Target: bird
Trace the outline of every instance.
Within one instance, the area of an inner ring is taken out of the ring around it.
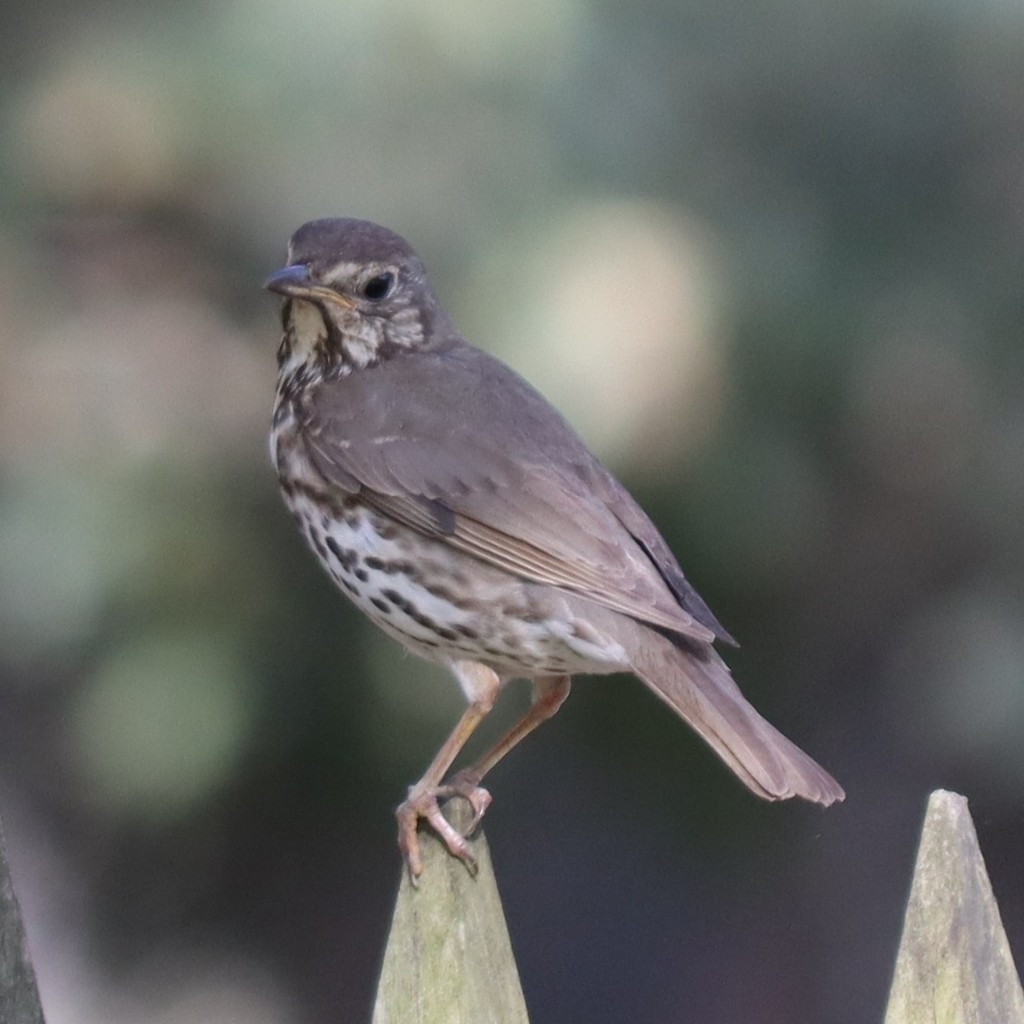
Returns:
[[[418,828],[424,821],[471,871],[476,868],[468,840],[492,801],[481,781],[497,762],[564,703],[574,675],[632,673],[689,724],[750,790],[769,801],[798,797],[825,807],[846,796],[832,776],[764,719],[744,697],[715,645],[736,643],[685,577],[680,565],[648,515],[548,401],[509,366],[464,340],[441,304],[416,253],[405,239],[379,224],[350,217],[308,221],[291,236],[284,265],[263,286],[281,297],[282,329],[269,450],[284,501],[310,548],[336,584],[368,618],[412,653],[449,668],[463,691],[467,707],[427,768],[396,809],[399,848],[414,883],[423,870]],[[510,681],[519,677],[533,683],[529,709],[489,751],[465,769],[449,774],[460,751]],[[442,813],[443,801],[457,795],[470,802],[470,827],[458,831]]]

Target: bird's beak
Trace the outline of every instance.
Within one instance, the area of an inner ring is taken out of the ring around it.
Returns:
[[[271,274],[264,283],[263,288],[291,298],[305,299],[309,301],[330,302],[347,309],[352,309],[356,305],[349,298],[330,288],[313,282],[310,275],[309,267],[301,263],[285,267]]]

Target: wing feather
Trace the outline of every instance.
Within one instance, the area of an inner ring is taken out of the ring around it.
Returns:
[[[328,483],[350,490],[357,480],[361,496],[380,511],[426,535],[440,539],[477,558],[529,580],[577,592],[633,618],[707,642],[726,633],[692,590],[657,530],[624,489],[604,469],[555,410],[527,384],[501,363],[461,342],[443,351],[403,356],[322,384],[308,399],[298,421],[311,462]]]

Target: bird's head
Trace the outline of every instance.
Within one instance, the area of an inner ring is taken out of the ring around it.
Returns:
[[[408,243],[394,232],[371,222],[354,219],[321,219],[302,225],[289,241],[286,265],[269,277],[263,286],[285,297],[282,312],[284,334],[278,358],[282,378],[298,374],[315,377],[332,372],[346,373],[373,365],[402,352],[429,347],[431,340],[447,327],[447,319],[436,298],[419,259]]]

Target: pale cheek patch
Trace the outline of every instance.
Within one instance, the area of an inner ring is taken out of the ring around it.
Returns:
[[[346,363],[355,368],[359,369],[364,368],[375,360],[381,341],[381,333],[378,326],[373,321],[366,318],[359,318],[342,333],[342,344]]]

